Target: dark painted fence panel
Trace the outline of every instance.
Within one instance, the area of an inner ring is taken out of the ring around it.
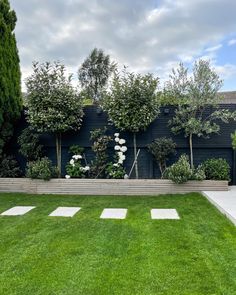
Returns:
[[[141,132],[137,134],[137,144],[140,149],[139,164],[139,172],[140,178],[160,178],[160,173],[157,165],[154,161],[152,155],[147,151],[147,146],[153,139],[164,136],[168,137],[172,137],[177,144],[177,155],[171,158],[168,164],[174,163],[181,153],[189,153],[188,146],[188,141],[183,134],[175,135],[171,132],[170,127],[168,123],[174,114],[174,107],[163,107],[159,116],[149,127],[146,131]],[[79,132],[68,132],[62,136],[62,161],[63,173],[65,173],[65,166],[70,157],[68,150],[71,145],[77,144],[85,148],[85,152],[88,163],[93,159],[93,153],[91,149],[90,132],[97,128],[108,126],[108,132],[111,136],[117,131],[108,121],[107,115],[103,112],[99,112],[95,106],[85,107],[85,115],[83,120],[83,124]],[[236,175],[235,169],[234,152],[232,151],[230,134],[236,130],[236,121],[229,124],[220,123],[221,129],[219,133],[211,135],[209,139],[193,137],[194,155],[194,161],[196,166],[207,158],[216,157],[222,157],[226,159],[231,166],[231,177],[236,184],[235,174]],[[24,114],[16,126],[15,136],[9,146],[9,152],[15,154],[23,169],[25,166],[25,161],[17,152],[17,148],[16,140],[22,129],[24,129],[27,125],[25,121]],[[133,139],[132,134],[125,132],[120,132],[121,136],[126,139],[126,144],[128,148],[126,155],[125,167],[128,173],[133,162]],[[46,154],[51,158],[54,163],[56,162],[55,155],[55,139],[53,135],[48,134],[41,136],[41,141],[45,148]],[[221,105],[221,108],[226,108],[232,110],[236,110],[236,105]],[[110,152],[113,150],[113,146],[109,146]]]

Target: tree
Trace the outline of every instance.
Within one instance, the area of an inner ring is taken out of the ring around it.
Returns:
[[[133,132],[135,170],[136,178],[138,178],[137,146],[136,143],[136,133],[147,128],[150,124],[159,115],[159,102],[157,94],[156,96],[156,91],[158,83],[158,79],[155,78],[150,74],[143,75],[125,72],[121,75],[117,73],[115,74],[109,90],[104,96],[102,102],[104,110],[107,112],[110,119],[118,129]]]
[[[4,145],[13,133],[13,125],[15,121],[20,115],[22,109],[21,86],[21,78],[18,53],[14,31],[17,19],[14,11],[10,9],[10,5],[8,0],[0,0],[0,157],[2,154]]]
[[[27,119],[33,128],[39,132],[47,132],[55,134],[56,144],[57,165],[59,172],[59,177],[61,174],[61,134],[70,130],[79,130],[82,122],[83,113],[82,106],[82,101],[80,96],[76,89],[71,84],[71,76],[67,77],[66,74],[65,66],[57,62],[52,63],[48,62],[42,64],[36,63],[33,64],[33,73],[26,81],[27,91],[28,89],[27,98],[27,107],[28,105]]]
[[[192,77],[188,75],[188,69],[184,67],[181,62],[177,71],[173,70],[169,80],[166,85],[164,92],[173,97],[179,102],[175,111],[175,115],[170,122],[172,126],[172,131],[177,134],[181,132],[189,139],[190,157],[191,167],[194,168],[193,153],[193,146],[192,142],[193,136],[204,137],[208,138],[210,134],[219,132],[220,127],[217,121],[220,120],[226,123],[228,123],[230,119],[236,119],[236,112],[230,112],[229,110],[219,109],[219,105],[221,98],[218,92],[222,85],[222,82],[219,77],[213,69],[211,69],[209,61],[199,60],[194,64]]]
[[[84,92],[90,96],[95,103],[99,100],[101,92],[106,85],[111,74],[116,68],[116,64],[110,61],[110,56],[105,54],[102,49],[94,48],[90,54],[85,60],[82,64],[78,71],[78,77]]]
[[[159,166],[162,178],[167,166],[167,164],[166,163],[171,155],[176,153],[176,145],[174,141],[170,138],[162,137],[156,139],[150,144],[148,146],[149,151],[152,153]]]

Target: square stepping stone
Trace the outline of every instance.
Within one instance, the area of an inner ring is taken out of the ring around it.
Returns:
[[[105,219],[124,219],[126,218],[127,210],[128,209],[116,208],[105,208],[102,213],[100,217],[100,218]]]
[[[62,217],[72,217],[82,208],[78,207],[58,207],[57,209],[52,212],[49,216]]]
[[[154,219],[180,219],[180,218],[176,210],[177,209],[151,209],[151,218]]]
[[[35,206],[16,206],[2,213],[1,214],[1,215],[6,216],[12,216],[23,215],[35,208]]]

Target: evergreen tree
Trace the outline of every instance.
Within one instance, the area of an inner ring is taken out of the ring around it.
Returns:
[[[13,125],[15,120],[19,117],[22,107],[21,89],[20,82],[20,78],[21,78],[18,52],[16,42],[14,31],[17,19],[15,12],[11,10],[10,5],[8,0],[0,0],[0,158],[4,150],[3,149],[4,145],[13,133]]]

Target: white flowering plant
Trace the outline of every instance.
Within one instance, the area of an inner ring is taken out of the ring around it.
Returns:
[[[66,172],[67,174],[65,176],[66,179],[73,178],[84,178],[88,177],[90,169],[90,166],[86,165],[86,162],[84,166],[83,164],[84,160],[83,153],[83,148],[75,145],[70,148],[70,152],[72,155],[71,159],[70,160],[66,166]]]
[[[119,133],[115,133],[114,136],[114,140],[115,144],[114,149],[115,150],[114,163],[112,162],[108,163],[106,170],[107,176],[109,178],[119,179],[123,179],[124,178],[126,174],[123,164],[126,158],[125,153],[127,151],[127,147],[124,144],[126,143],[125,139],[123,139],[119,137],[120,135]]]

